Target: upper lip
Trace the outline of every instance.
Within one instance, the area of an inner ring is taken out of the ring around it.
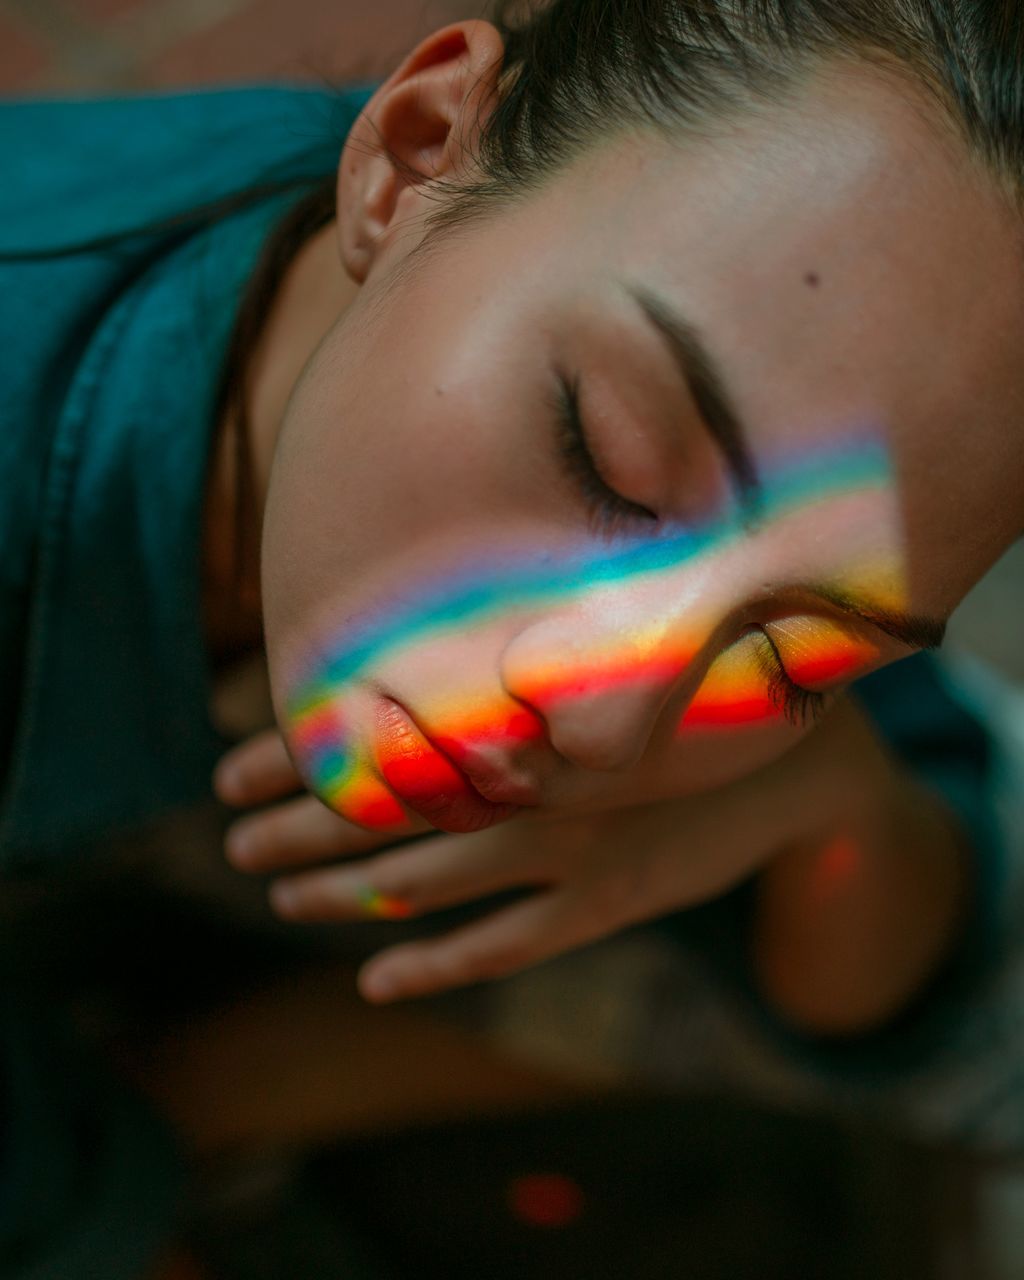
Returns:
[[[416,714],[399,698],[388,692],[387,697],[399,707],[431,746],[448,760],[463,776],[472,789],[485,801],[498,806],[535,807],[542,803],[539,787],[532,779],[514,776],[478,748],[466,745],[455,738],[430,732]]]
[[[541,800],[537,786],[529,780],[512,777],[490,761],[468,749],[456,753],[439,745],[438,747],[465,776],[470,785],[485,799],[494,804],[512,804],[524,807],[540,806]]]

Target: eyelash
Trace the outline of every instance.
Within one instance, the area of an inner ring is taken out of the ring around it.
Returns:
[[[579,379],[568,380],[560,376],[555,408],[558,427],[558,443],[561,460],[568,476],[581,491],[587,503],[595,530],[599,533],[609,535],[619,532],[623,521],[634,527],[639,522],[646,524],[657,523],[659,517],[647,508],[625,498],[610,487],[602,475],[590,447],[580,415],[579,400]]]
[[[560,456],[568,475],[583,493],[597,530],[607,535],[617,532],[623,520],[631,525],[657,523],[659,518],[654,512],[625,498],[609,486],[601,474],[588,443],[579,408],[579,379],[568,380],[561,377],[555,405]],[[776,645],[767,632],[761,630],[762,643],[758,647],[758,658],[767,686],[769,699],[793,725],[802,726],[815,723],[827,707],[829,700],[826,694],[809,690],[795,683],[788,674]]]
[[[829,702],[828,694],[809,690],[795,683],[789,676],[775,643],[767,632],[762,629],[760,633],[763,642],[757,645],[758,661],[766,681],[769,699],[779,709],[789,722],[797,726],[813,725],[821,717]]]

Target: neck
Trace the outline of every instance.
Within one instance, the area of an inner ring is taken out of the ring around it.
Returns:
[[[339,257],[336,224],[333,219],[303,244],[284,275],[243,374],[247,390],[249,484],[253,501],[246,504],[244,528],[236,530],[239,484],[236,447],[239,423],[231,410],[217,424],[208,478],[204,524],[204,615],[208,649],[216,663],[259,647],[262,633],[258,549],[273,456],[291,391],[317,345],[356,296],[359,286],[346,273]],[[257,553],[248,557],[241,581],[236,583],[236,535]]]

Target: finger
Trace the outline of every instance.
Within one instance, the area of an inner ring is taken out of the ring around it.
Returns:
[[[228,829],[224,849],[229,862],[239,870],[251,873],[267,873],[367,852],[394,841],[394,835],[366,830],[348,821],[328,808],[316,798],[307,794],[238,820]]]
[[[271,904],[285,919],[309,921],[343,921],[365,919],[368,915],[383,918],[413,917],[478,899],[503,890],[537,882],[528,856],[514,857],[520,833],[512,826],[473,835],[446,836],[409,844],[353,865],[319,869],[280,879],[271,887]]]
[[[424,996],[473,983],[505,977],[591,941],[609,929],[584,909],[576,893],[567,887],[542,891],[438,938],[404,944],[380,952],[362,967],[357,981],[363,997],[375,1003]]]
[[[223,803],[238,807],[263,804],[290,794],[303,788],[303,784],[289,757],[281,734],[275,729],[258,734],[226,753],[217,764],[213,776],[214,792]]]

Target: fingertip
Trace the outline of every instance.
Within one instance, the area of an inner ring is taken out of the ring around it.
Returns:
[[[272,883],[268,890],[268,897],[272,908],[276,914],[287,919],[296,919],[301,915],[302,897],[300,892],[290,880],[277,880]]]
[[[212,785],[215,795],[224,803],[234,806],[242,805],[245,801],[245,783],[244,774],[229,756],[217,763],[212,776]]]
[[[237,824],[228,830],[225,840],[224,848],[226,860],[237,870],[244,872],[257,871],[258,849],[247,826]]]
[[[402,995],[396,976],[386,969],[379,969],[371,967],[360,972],[357,981],[359,991],[368,1002],[376,1004],[385,1004],[397,999]]]

